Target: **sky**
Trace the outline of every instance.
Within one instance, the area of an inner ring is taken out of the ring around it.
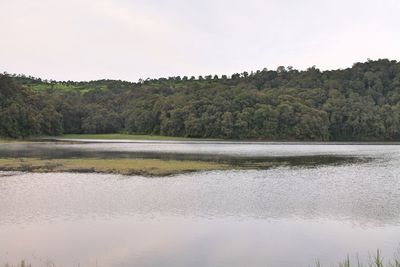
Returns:
[[[352,63],[381,58],[400,60],[400,0],[394,0],[205,0],[199,1],[181,0],[0,0],[0,72],[23,74],[54,80],[72,80],[119,79],[133,81],[140,79],[176,76],[220,75],[262,69],[275,69],[279,66],[292,66],[297,69],[305,69],[314,65],[323,70],[351,67]]]

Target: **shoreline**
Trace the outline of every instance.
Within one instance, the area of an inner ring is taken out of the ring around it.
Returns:
[[[24,139],[20,139],[0,138],[0,144],[21,143],[53,142],[58,142],[97,143],[169,143],[210,143],[233,144],[258,144],[281,145],[281,144],[288,145],[295,145],[299,144],[306,145],[400,145],[400,141],[368,140],[331,141],[293,140],[272,140],[250,139],[228,139],[206,138],[199,138],[177,137],[168,136],[148,135],[120,134],[66,134],[68,135],[54,136],[48,136],[28,137]]]

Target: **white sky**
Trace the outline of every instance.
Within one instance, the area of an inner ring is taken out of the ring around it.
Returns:
[[[244,1],[228,0],[206,0],[200,1],[180,0],[0,0],[0,72],[22,73],[48,79],[65,80],[119,79],[136,81],[140,78],[151,78],[188,75],[229,74],[266,68],[273,69],[280,65],[291,65],[301,70],[314,65],[322,69],[346,68],[356,62],[379,58],[400,59],[400,0],[248,0]]]

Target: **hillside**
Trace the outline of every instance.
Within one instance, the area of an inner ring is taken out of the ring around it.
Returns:
[[[114,133],[123,132],[187,137],[210,138],[278,140],[400,140],[400,62],[384,59],[354,64],[351,68],[341,70],[321,71],[314,67],[302,72],[289,67],[280,67],[276,70],[263,70],[249,73],[245,72],[226,76],[175,77],[143,80],[136,83],[108,80],[84,82],[65,82],[45,81],[31,77],[5,74],[0,76],[0,136],[16,138],[37,135],[48,135],[90,133]]]

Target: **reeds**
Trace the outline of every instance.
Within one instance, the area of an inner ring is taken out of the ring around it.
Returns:
[[[362,263],[358,257],[357,256],[357,260],[355,263],[351,262],[349,255],[348,257],[347,255],[346,259],[336,265],[338,267],[400,267],[400,259],[399,255],[395,255],[394,259],[390,260],[385,263],[384,258],[382,255],[380,250],[379,249],[375,252],[377,253],[371,257],[370,258],[368,263],[366,264]],[[315,264],[315,267],[323,267],[323,266],[319,260],[317,260]]]
[[[20,263],[21,264],[15,265],[5,264],[5,267],[32,267],[31,264],[27,264],[23,259]]]
[[[370,256],[369,262],[366,264],[362,263],[359,258],[353,263],[348,255],[342,262],[340,262],[336,265],[329,265],[329,267],[400,267],[400,250],[394,258],[386,262],[380,251],[379,248],[374,255]],[[23,259],[19,264],[15,265],[5,264],[4,267],[34,267],[30,264],[27,264]],[[44,267],[56,267],[55,263],[49,262],[44,262]],[[318,259],[313,266],[318,267],[322,267],[324,266]]]

